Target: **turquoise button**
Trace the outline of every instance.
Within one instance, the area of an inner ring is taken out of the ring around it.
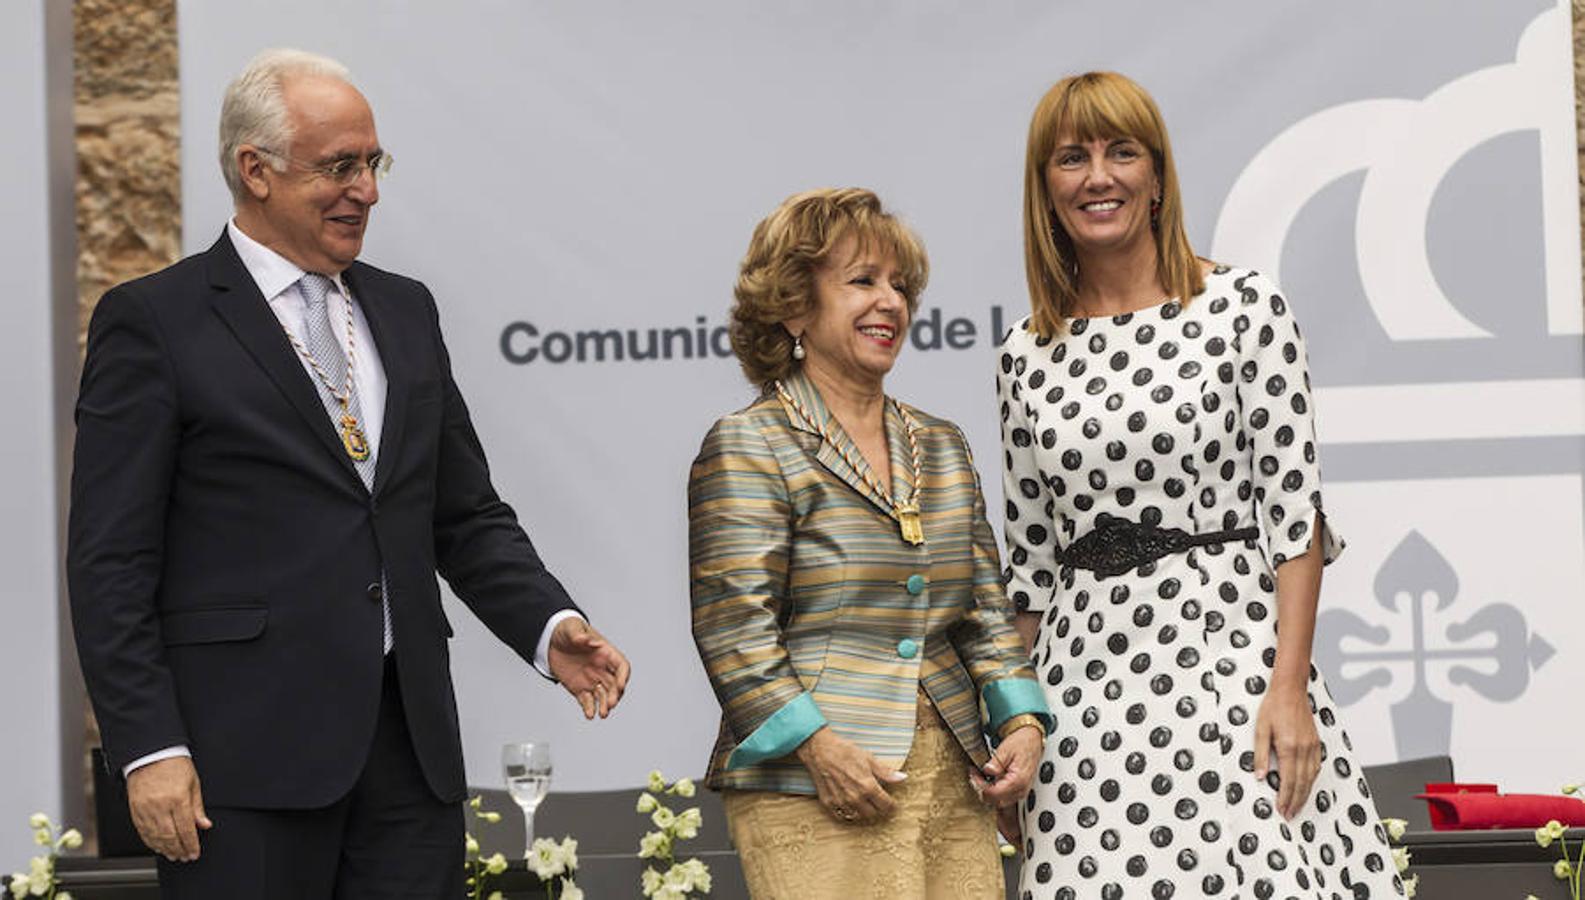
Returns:
[[[906,588],[909,594],[917,596],[923,592],[926,586],[926,580],[922,575],[914,574],[909,577],[906,581]]]
[[[917,654],[918,650],[917,642],[912,639],[907,638],[900,640],[897,646],[897,652],[900,657],[906,659],[911,659]]]

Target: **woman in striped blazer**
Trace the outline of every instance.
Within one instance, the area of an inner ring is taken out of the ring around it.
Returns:
[[[882,385],[905,339],[929,267],[919,240],[867,190],[843,189],[796,194],[757,226],[739,274],[732,317],[732,346],[760,399],[718,421],[706,437],[689,476],[690,566],[693,634],[724,715],[706,782],[720,791],[751,891],[760,900],[809,897],[1002,898],[993,809],[1023,799],[1051,721],[1000,584],[998,553],[966,441],[957,427],[886,396]]]

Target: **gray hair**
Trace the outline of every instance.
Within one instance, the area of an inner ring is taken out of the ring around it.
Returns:
[[[292,128],[282,93],[282,82],[292,76],[325,76],[351,84],[350,73],[344,65],[328,57],[294,49],[268,49],[256,55],[225,90],[219,124],[219,158],[226,183],[236,202],[247,196],[235,159],[237,148],[246,143],[285,154],[292,140]],[[278,172],[287,168],[285,159],[273,158],[272,165]]]

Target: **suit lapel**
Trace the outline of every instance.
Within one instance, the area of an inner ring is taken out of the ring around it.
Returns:
[[[868,484],[861,472],[870,473],[869,467],[857,447],[825,405],[817,388],[800,371],[782,381],[789,394],[814,422],[807,421],[798,409],[788,408],[786,412],[793,427],[820,437],[821,442],[815,458],[829,471],[886,515],[891,516],[891,505]],[[893,467],[894,473],[898,470],[894,461]],[[891,428],[888,423],[889,440]],[[784,407],[789,405],[784,398]]]
[[[363,312],[384,367],[387,384],[383,422],[379,445],[376,449],[376,469],[373,492],[377,495],[388,479],[401,445],[411,385],[409,367],[400,364],[400,360],[418,358],[402,346],[401,341],[405,334],[399,326],[389,300],[370,290],[367,279],[363,278],[357,263],[342,273],[349,290]]]
[[[238,256],[228,237],[223,234],[206,254],[212,306],[244,347],[281,391],[306,424],[351,479],[361,487],[362,482],[336,434],[319,395],[277,319]]]

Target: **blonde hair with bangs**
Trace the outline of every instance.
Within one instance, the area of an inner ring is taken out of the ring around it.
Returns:
[[[792,359],[793,338],[782,323],[811,311],[816,301],[815,278],[822,265],[845,262],[831,259],[839,246],[852,237],[858,254],[874,248],[894,257],[911,319],[928,279],[928,259],[921,241],[903,222],[885,210],[874,192],[860,188],[810,190],[790,197],[755,227],[736,281],[729,333],[732,347],[748,380],[764,392],[802,364]]]
[[[1066,318],[1076,315],[1079,280],[1076,251],[1054,213],[1046,182],[1046,169],[1060,135],[1069,134],[1081,142],[1130,137],[1150,150],[1162,196],[1155,227],[1158,277],[1164,290],[1184,304],[1205,289],[1201,265],[1190,246],[1183,222],[1181,195],[1164,120],[1151,96],[1133,80],[1114,72],[1091,72],[1062,79],[1041,98],[1032,116],[1027,143],[1023,214],[1026,273],[1031,302],[1033,331],[1044,338],[1062,333]]]

